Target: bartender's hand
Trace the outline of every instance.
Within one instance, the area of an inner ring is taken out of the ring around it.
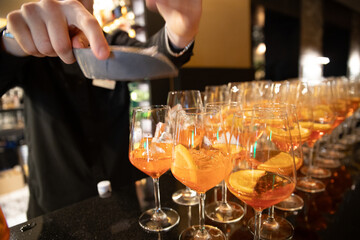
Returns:
[[[71,48],[81,48],[86,47],[90,44],[92,50],[97,58],[102,59],[106,59],[109,55],[110,51],[102,30],[94,16],[91,14],[93,1],[91,0],[66,0],[62,1],[54,0],[41,0],[38,2],[33,2],[22,5],[21,9],[9,13],[7,17],[7,29],[15,38],[18,45],[25,54],[40,57],[48,56],[53,57],[59,56],[65,63],[72,63],[76,61]],[[13,48],[11,43],[9,39],[3,38],[3,45],[5,50],[15,55],[19,55]]]
[[[195,37],[198,31],[202,12],[202,0],[146,0],[149,2],[156,2],[157,9],[162,16],[166,22],[169,37],[171,41],[176,47],[183,48],[191,42]]]

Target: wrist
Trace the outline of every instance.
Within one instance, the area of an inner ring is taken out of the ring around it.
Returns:
[[[192,42],[194,41],[194,36],[178,36],[178,35],[173,33],[167,26],[165,23],[165,31],[167,34],[167,36],[170,41],[172,45],[175,49],[182,49],[184,48]]]
[[[168,30],[166,26],[165,27],[165,39],[166,47],[168,51],[170,54],[171,55],[175,57],[178,57],[182,55],[193,45],[194,41],[194,39],[193,38],[189,40],[184,41],[183,40],[184,44],[175,44],[173,40],[171,38],[171,34]]]

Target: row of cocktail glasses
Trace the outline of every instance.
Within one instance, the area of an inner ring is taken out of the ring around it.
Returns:
[[[292,207],[297,202],[302,207],[302,199],[293,194],[294,188],[309,192],[323,191],[325,187],[321,181],[312,178],[311,171],[307,170],[304,178],[296,178],[296,171],[302,166],[303,160],[302,144],[307,143],[312,150],[317,140],[328,131],[327,126],[332,125],[336,116],[334,109],[330,104],[333,99],[328,87],[329,81],[320,81],[315,84],[296,80],[273,83],[267,81],[233,84],[227,90],[227,97],[219,101],[215,100],[203,102],[199,90],[187,91],[169,92],[167,105],[135,108],[132,115],[129,158],[133,165],[153,178],[156,207],[142,214],[139,220],[141,226],[150,231],[167,231],[179,222],[179,215],[172,209],[160,207],[159,177],[170,169],[174,177],[187,187],[183,193],[174,193],[173,200],[187,206],[199,203],[199,225],[190,227],[181,233],[180,239],[225,239],[224,235],[219,229],[205,224],[205,214],[214,221],[226,223],[240,221],[245,211],[241,205],[227,201],[227,186],[232,194],[255,210],[255,217],[250,224],[255,239],[262,238],[269,239],[267,235],[275,236],[277,232],[280,238],[292,237],[293,231],[292,225],[285,220],[285,224],[290,225],[287,231],[270,225],[275,219],[273,213],[269,214],[268,225],[261,222],[261,214],[264,209],[289,200]],[[222,200],[205,206],[205,193],[222,181]],[[283,210],[288,205],[282,204]]]

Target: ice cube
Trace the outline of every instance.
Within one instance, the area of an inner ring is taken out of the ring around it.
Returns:
[[[156,124],[155,135],[154,133],[154,138],[159,138],[161,134],[161,132],[165,131],[164,130],[165,124],[161,122],[160,122]]]
[[[203,141],[203,143],[205,147],[209,147],[212,146],[212,142],[210,140],[207,136],[204,136]]]
[[[172,122],[174,122],[176,118],[176,115],[178,111],[183,110],[182,106],[179,104],[178,104],[174,106],[170,109],[169,114]]]
[[[165,123],[159,122],[156,126],[155,134],[153,140],[152,138],[152,142],[159,143],[172,143],[172,136],[170,132],[170,127]]]
[[[166,152],[165,149],[161,148],[163,147],[160,147],[164,145],[152,144],[151,143],[150,149],[151,147],[150,153],[151,151],[151,155],[153,155],[164,154]]]

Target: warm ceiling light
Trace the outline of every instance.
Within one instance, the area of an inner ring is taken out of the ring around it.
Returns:
[[[266,50],[266,46],[265,43],[261,43],[257,46],[256,50],[256,54],[261,55],[265,54]]]
[[[329,63],[330,61],[328,57],[317,57],[316,61],[320,64],[325,65]]]

